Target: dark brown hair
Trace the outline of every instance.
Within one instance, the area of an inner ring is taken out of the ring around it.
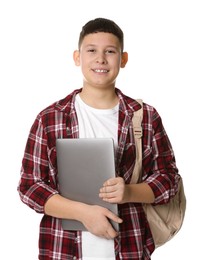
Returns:
[[[105,18],[97,18],[93,20],[91,20],[85,24],[82,28],[82,30],[80,33],[78,44],[79,50],[85,36],[89,34],[96,33],[100,32],[111,33],[116,36],[119,40],[121,47],[122,52],[123,52],[124,46],[124,37],[123,32],[119,26],[113,21]]]

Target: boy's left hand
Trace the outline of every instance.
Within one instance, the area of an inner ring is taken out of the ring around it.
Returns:
[[[102,188],[100,190],[99,197],[106,201],[110,203],[114,203],[121,204],[127,202],[125,201],[126,195],[126,186],[123,178],[119,177],[115,177],[117,178],[112,178],[108,180],[104,183]]]

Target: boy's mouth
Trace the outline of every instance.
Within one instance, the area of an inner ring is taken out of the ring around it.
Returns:
[[[105,73],[109,72],[109,70],[103,69],[95,69],[92,71],[99,73]]]

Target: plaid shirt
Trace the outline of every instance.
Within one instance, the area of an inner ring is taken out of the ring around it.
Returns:
[[[81,232],[71,231],[63,231],[60,220],[56,218],[46,215],[44,213],[44,206],[47,200],[53,195],[58,193],[56,150],[56,138],[79,138],[79,131],[77,117],[74,105],[75,99],[75,95],[82,90],[76,90],[65,98],[53,104],[38,114],[31,128],[27,142],[24,155],[22,162],[21,177],[18,188],[21,200],[26,204],[37,212],[44,214],[42,220],[40,224],[39,249],[39,259],[49,260],[50,259],[56,260],[81,259]],[[143,181],[147,182],[153,190],[155,197],[155,204],[162,204],[168,202],[170,198],[175,195],[180,177],[178,173],[172,148],[163,126],[161,118],[154,108],[144,103],[143,106],[143,136],[142,140],[143,152]],[[155,247],[149,226],[144,213],[141,203],[128,203],[119,205],[119,214],[123,221],[120,225],[120,230],[119,235],[115,240],[115,250],[116,260],[121,259],[149,259]],[[129,183],[133,170],[135,162],[135,144],[132,125],[132,120],[133,112],[140,109],[140,105],[133,99],[122,94],[120,90],[116,89],[116,92],[120,100],[119,111],[118,136],[118,147],[116,157],[116,169],[117,175],[123,177],[126,183]]]

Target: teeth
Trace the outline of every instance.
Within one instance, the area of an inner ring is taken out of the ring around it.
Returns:
[[[106,73],[108,71],[106,70],[96,69],[95,72],[102,73]]]

